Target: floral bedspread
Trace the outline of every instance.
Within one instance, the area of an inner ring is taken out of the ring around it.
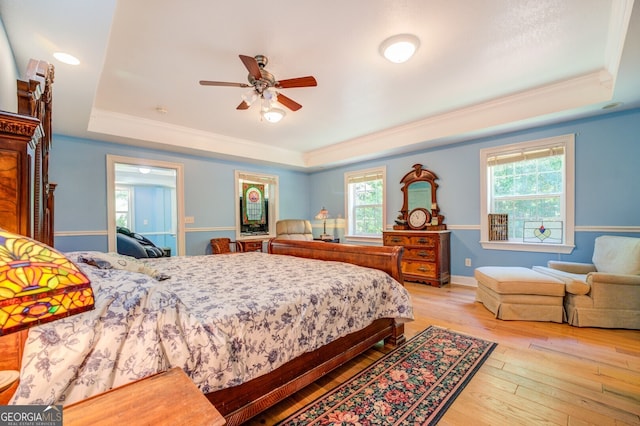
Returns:
[[[270,371],[302,353],[311,351],[342,336],[363,328],[377,318],[392,317],[406,322],[414,317],[408,291],[385,273],[348,264],[253,252],[228,255],[177,257],[144,260],[150,266],[171,277],[160,282],[147,274],[117,269],[100,269],[77,261],[77,256],[91,256],[92,252],[75,252],[67,254],[91,279],[95,295],[95,310],[31,328],[23,358],[19,387],[10,403],[16,404],[68,404],[176,366],[181,367],[204,393],[240,384]]]

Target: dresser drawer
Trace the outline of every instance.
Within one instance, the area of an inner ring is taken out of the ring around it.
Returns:
[[[384,234],[383,239],[383,244],[386,246],[404,246],[409,245],[410,237],[406,236],[394,235],[390,235]]]
[[[421,236],[413,236],[409,237],[409,245],[414,245],[424,247],[430,247],[432,248],[437,246],[438,241],[438,237],[434,235],[425,235]]]
[[[421,261],[434,262],[436,259],[436,251],[434,248],[424,247],[405,247],[403,259],[409,259]]]
[[[384,245],[391,246],[397,245],[406,246],[436,247],[439,238],[435,235],[421,235],[417,236],[405,235],[396,235],[392,234],[390,235],[384,235]]]
[[[402,260],[402,267],[403,273],[408,274],[420,275],[429,278],[437,278],[436,265],[433,263],[424,262],[407,260]]]

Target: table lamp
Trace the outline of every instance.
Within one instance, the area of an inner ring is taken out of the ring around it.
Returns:
[[[61,253],[43,243],[0,229],[0,337],[37,325],[93,309],[94,298],[89,279],[80,271],[78,267]],[[7,389],[18,379],[19,373],[13,370],[0,371],[0,391]]]
[[[334,236],[329,234],[327,234],[326,227],[326,219],[328,218],[329,214],[328,210],[323,207],[322,208],[316,216],[315,218],[321,220],[323,220],[323,232],[320,236],[320,239],[325,240],[333,240]]]

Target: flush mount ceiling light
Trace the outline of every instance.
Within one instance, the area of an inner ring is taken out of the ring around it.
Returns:
[[[66,64],[73,65],[79,65],[80,63],[79,59],[69,54],[61,52],[56,52],[52,55],[58,60]]]
[[[380,48],[380,52],[385,58],[394,63],[403,63],[410,59],[418,48],[420,44],[419,38],[411,34],[400,34],[388,38],[381,43]]]
[[[263,118],[270,123],[276,123],[280,121],[285,115],[286,114],[284,110],[276,107],[271,107],[261,112]]]

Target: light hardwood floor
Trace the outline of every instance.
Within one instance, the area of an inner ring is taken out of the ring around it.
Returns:
[[[414,301],[415,321],[405,325],[405,334],[409,339],[430,325],[436,325],[496,342],[498,346],[441,419],[439,425],[542,425],[640,425],[640,331],[572,327],[566,324],[497,320],[482,304],[475,302],[475,288],[453,285],[437,288],[420,284],[406,283]],[[379,345],[251,420],[248,425],[271,425],[297,410],[323,393],[341,383],[392,349]]]

